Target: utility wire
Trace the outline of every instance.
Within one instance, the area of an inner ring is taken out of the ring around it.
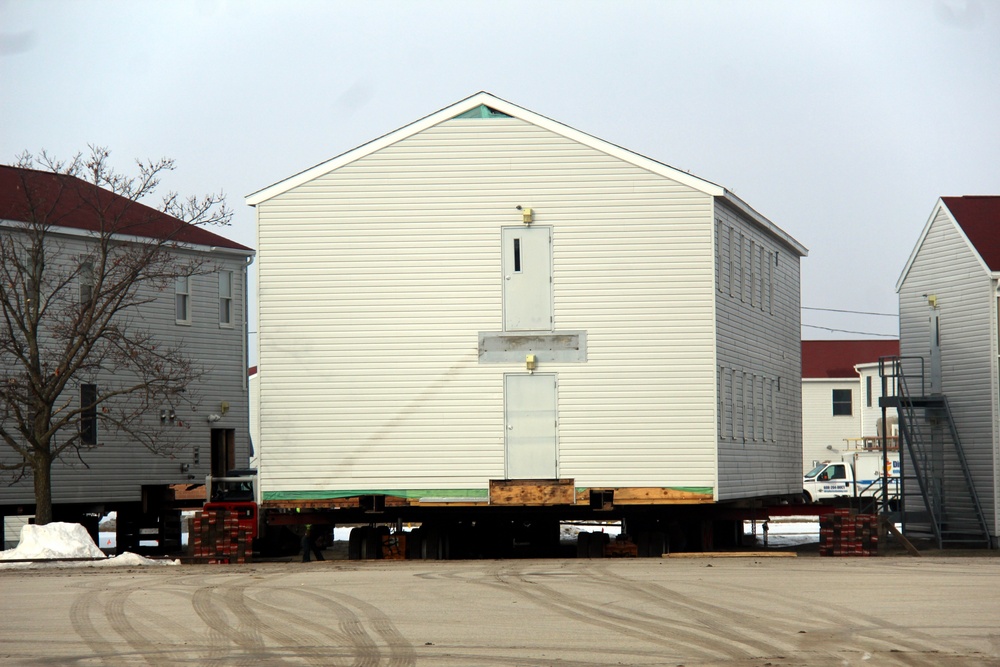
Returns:
[[[827,308],[808,307],[802,306],[801,310],[821,311],[854,314],[890,317],[897,318],[898,314],[883,313],[860,311],[835,309]]]
[[[831,328],[813,325],[802,324],[802,328],[811,328],[825,330],[831,332],[845,333],[870,336],[875,336],[892,338],[896,338],[899,336],[895,334],[889,334],[866,332],[847,330]]]

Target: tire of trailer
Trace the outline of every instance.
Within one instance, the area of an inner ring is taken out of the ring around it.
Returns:
[[[590,558],[590,549],[589,545],[591,537],[591,532],[582,531],[577,535],[576,550],[576,558]]]
[[[653,558],[661,558],[667,551],[667,542],[665,532],[661,531],[651,531],[649,534],[647,556]]]
[[[589,539],[589,558],[604,558],[604,547],[611,541],[607,534],[602,532],[600,533],[594,532]]]
[[[418,560],[422,559],[422,549],[424,533],[423,528],[415,528],[408,533],[406,539],[406,556],[407,560]]]
[[[362,554],[363,533],[368,527],[355,527],[349,532],[348,549],[348,560],[361,560]]]
[[[432,526],[427,528],[423,536],[421,547],[421,557],[425,560],[438,560],[442,558],[441,550],[442,542],[442,532],[440,528],[436,526]]]

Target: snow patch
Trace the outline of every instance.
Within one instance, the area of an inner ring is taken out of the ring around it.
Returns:
[[[62,567],[95,566],[139,566],[169,564],[178,564],[180,561],[161,561],[150,559],[131,553],[126,553],[109,559],[94,542],[85,528],[79,524],[55,522],[44,525],[29,524],[22,527],[19,544],[16,548],[0,552],[0,568],[47,566],[56,565]],[[3,562],[24,560],[43,561],[55,559],[94,559],[78,561],[61,561],[53,563],[27,563]]]

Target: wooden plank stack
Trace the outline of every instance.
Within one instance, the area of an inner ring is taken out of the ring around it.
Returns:
[[[204,511],[195,513],[190,539],[192,544],[194,560],[214,564],[247,563],[252,561],[252,529],[246,526],[240,526],[238,513],[219,509]]]
[[[878,515],[864,514],[853,514],[847,509],[840,509],[820,517],[820,531],[819,552],[820,556],[878,556]]]

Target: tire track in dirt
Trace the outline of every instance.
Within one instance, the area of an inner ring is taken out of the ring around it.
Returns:
[[[232,625],[223,604],[219,604],[226,592],[219,593],[221,587],[213,585],[196,589],[191,598],[191,602],[195,612],[206,625],[209,642],[205,664],[230,665],[240,665],[253,664],[256,660],[249,662],[243,659],[249,654],[262,653],[264,648],[261,636],[237,617],[237,626]],[[233,647],[243,652],[243,656],[233,655],[232,651]]]
[[[774,600],[790,610],[787,615],[771,616],[774,620],[784,622],[790,625],[801,624],[803,617],[829,624],[830,630],[823,633],[841,635],[848,631],[852,637],[861,636],[871,641],[873,645],[857,648],[859,652],[879,653],[881,664],[897,664],[909,667],[937,667],[940,663],[941,643],[931,636],[917,632],[910,628],[901,628],[883,617],[863,613],[854,608],[827,602],[820,606],[809,598],[785,594],[779,595],[768,589],[747,587],[744,592],[759,598]],[[632,582],[641,590],[666,590],[671,595],[682,595],[660,585],[643,582]],[[793,649],[800,652],[817,632],[807,633],[803,631],[801,639]],[[731,592],[732,588],[728,585],[707,583],[703,587]],[[894,636],[882,636],[889,632]]]
[[[767,590],[749,587],[736,591],[728,584],[700,583],[702,587],[715,589],[730,595],[739,594],[742,601],[747,602],[755,597],[772,599],[780,603],[779,607],[789,608],[789,612],[777,615],[773,612],[774,605],[768,605],[769,612],[747,613],[694,598],[664,585],[645,581],[639,582],[609,571],[605,565],[603,576],[612,587],[628,590],[631,594],[649,599],[683,605],[694,610],[704,610],[761,635],[773,636],[775,624],[795,625],[804,617],[823,620],[839,633],[848,628],[852,635],[865,637],[873,642],[871,646],[855,647],[859,653],[878,653],[883,656],[880,664],[898,664],[910,667],[936,667],[939,658],[921,657],[920,652],[934,653],[940,648],[937,642],[926,643],[915,638],[911,632],[893,626],[883,618],[862,614],[852,608],[844,608],[828,603],[818,608],[814,601],[777,594]],[[805,632],[798,641],[784,641],[780,651],[800,653],[811,638]],[[899,636],[906,636],[906,641],[898,641],[888,637],[877,637],[873,633],[892,631]],[[842,651],[834,651],[830,656],[843,659]],[[758,622],[759,618],[768,618],[767,622]],[[867,624],[858,628],[859,621]]]
[[[103,603],[99,598],[102,593],[84,589],[74,600],[70,609],[70,619],[73,629],[86,645],[103,664],[111,666],[117,663],[115,644],[107,639],[97,628],[92,617],[93,612],[103,610]]]
[[[510,563],[500,563],[492,568],[488,579],[480,582],[485,585],[512,592],[543,608],[553,611],[567,618],[613,631],[641,641],[675,650],[681,647],[699,652],[704,660],[731,660],[755,657],[754,646],[741,644],[727,637],[721,637],[709,629],[698,627],[661,616],[648,617],[629,609],[617,607],[613,610],[609,607],[590,602],[579,596],[570,596],[557,591],[550,586],[531,580],[519,571]]]
[[[134,593],[142,590],[142,583],[95,591],[86,583],[70,607],[70,618],[73,629],[102,662],[117,664],[129,653],[149,665],[168,664],[177,658],[174,651],[164,646],[173,646],[174,640],[163,628],[174,626],[178,637],[187,636],[190,631],[153,611],[145,610],[140,614],[128,612],[127,607]],[[143,626],[134,620],[139,617],[157,616],[160,622]],[[122,643],[112,638],[112,633],[125,642],[131,651],[123,651]]]
[[[291,591],[283,589],[274,591],[261,588],[248,597],[253,607],[265,616],[295,630],[290,632],[276,633],[270,627],[267,633],[290,647],[296,657],[302,657],[318,667],[329,665],[336,658],[352,659],[356,657],[352,642],[347,635],[319,621],[313,620],[314,616],[306,615],[300,605],[293,610],[286,606],[279,605],[276,599]],[[338,655],[335,651],[331,651],[331,644],[337,647],[345,647],[345,655]],[[266,602],[261,599],[266,596],[270,600]]]
[[[388,616],[379,608],[358,598],[342,593],[323,594],[313,591],[291,589],[285,592],[303,597],[322,607],[331,611],[341,631],[356,651],[354,667],[381,667],[383,655],[378,644],[367,631],[361,617],[351,607],[358,609],[370,623],[375,633],[388,649],[386,667],[414,667],[416,663],[416,654],[411,642],[405,638]]]

